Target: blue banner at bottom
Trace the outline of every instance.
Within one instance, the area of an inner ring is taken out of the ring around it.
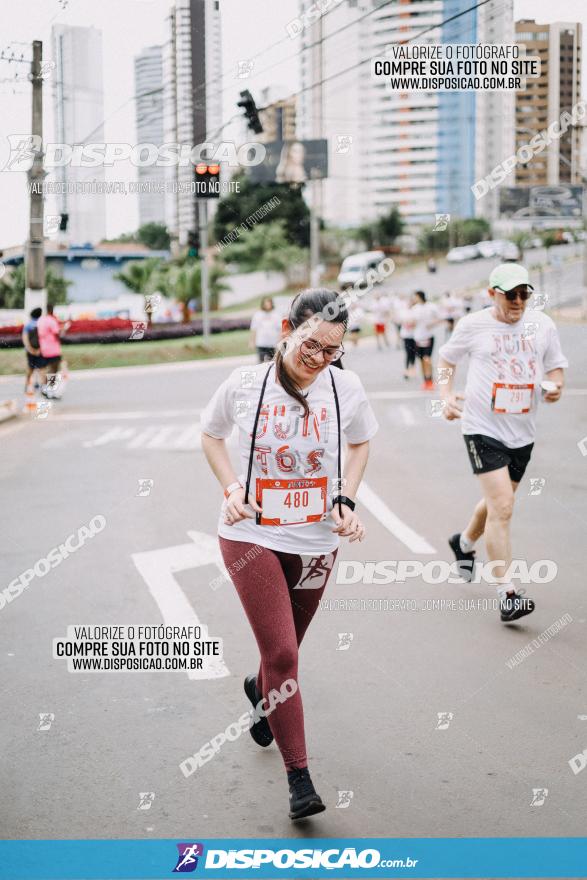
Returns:
[[[577,878],[587,877],[587,838],[406,838],[306,839],[302,838],[268,839],[197,839],[184,838],[175,840],[64,840],[0,841],[0,879],[7,880],[158,880],[184,874],[197,877],[235,878],[251,876],[261,878],[383,878],[522,878],[526,877]]]

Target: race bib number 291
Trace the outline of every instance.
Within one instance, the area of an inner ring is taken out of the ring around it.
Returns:
[[[534,384],[514,384],[494,383],[492,393],[492,409],[495,413],[506,414],[521,414],[528,413],[532,406],[534,388]]]

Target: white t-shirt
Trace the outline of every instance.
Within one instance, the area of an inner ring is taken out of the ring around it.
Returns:
[[[247,473],[252,431],[262,383],[267,371],[271,369],[265,390],[258,426],[250,489],[255,498],[256,478],[285,479],[328,477],[327,512],[321,521],[283,526],[258,525],[254,519],[247,519],[228,526],[221,509],[217,533],[227,539],[256,543],[274,550],[298,554],[329,553],[338,546],[339,537],[331,531],[335,524],[328,512],[332,509],[331,499],[337,478],[337,420],[330,375],[331,370],[337,390],[341,420],[341,432],[349,443],[360,443],[370,440],[378,429],[377,421],[358,375],[352,371],[335,368],[326,369],[304,390],[310,409],[310,417],[303,417],[302,407],[275,381],[275,365],[263,364],[251,369],[239,367],[219,387],[203,412],[201,420],[202,431],[215,438],[228,438],[237,425],[240,463],[238,475],[244,486]]]
[[[413,307],[410,306],[409,303],[405,302],[402,309],[396,313],[396,318],[400,323],[400,338],[405,339],[414,339],[415,317],[413,314]]]
[[[494,308],[467,314],[459,322],[450,338],[440,349],[439,356],[451,364],[457,365],[466,354],[470,356],[462,421],[463,434],[482,434],[498,440],[509,448],[517,448],[533,443],[535,436],[536,409],[541,395],[540,384],[547,372],[554,369],[568,367],[568,362],[562,352],[557,329],[552,319],[541,311],[527,310],[518,322],[510,324],[497,320],[493,314]],[[533,385],[533,392],[523,392],[530,397],[529,411],[525,413],[496,412],[491,408],[495,384]]]
[[[260,309],[255,312],[252,318],[251,325],[251,330],[255,331],[255,344],[257,348],[275,348],[280,338],[281,328],[281,320],[275,309],[268,311]]]
[[[373,299],[371,309],[374,315],[374,319],[375,323],[384,324],[389,320],[391,304],[389,298],[384,295],[376,299]]]
[[[411,317],[416,323],[413,333],[413,337],[418,345],[423,346],[429,344],[434,334],[434,322],[439,318],[437,306],[429,302],[415,304],[411,311]]]

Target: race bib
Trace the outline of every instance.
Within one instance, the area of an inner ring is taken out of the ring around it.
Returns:
[[[271,526],[300,524],[320,521],[326,512],[328,477],[285,480],[263,479],[257,478],[257,498],[263,510],[258,519],[258,524]]]
[[[494,383],[492,393],[492,401],[491,405],[492,409],[495,413],[508,414],[521,414],[528,413],[532,407],[534,388],[534,384],[514,384]]]

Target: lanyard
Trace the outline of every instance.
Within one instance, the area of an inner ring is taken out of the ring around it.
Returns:
[[[269,374],[274,365],[272,362],[267,371],[263,381],[254,421],[249,456],[244,503],[248,504],[249,491],[250,487],[257,429],[264,395]],[[341,434],[340,411],[338,396],[332,370],[329,367],[329,371],[334,398],[337,421],[337,468],[338,480],[336,494],[340,494],[342,490],[341,467]],[[339,512],[342,517],[342,506],[339,501]]]

